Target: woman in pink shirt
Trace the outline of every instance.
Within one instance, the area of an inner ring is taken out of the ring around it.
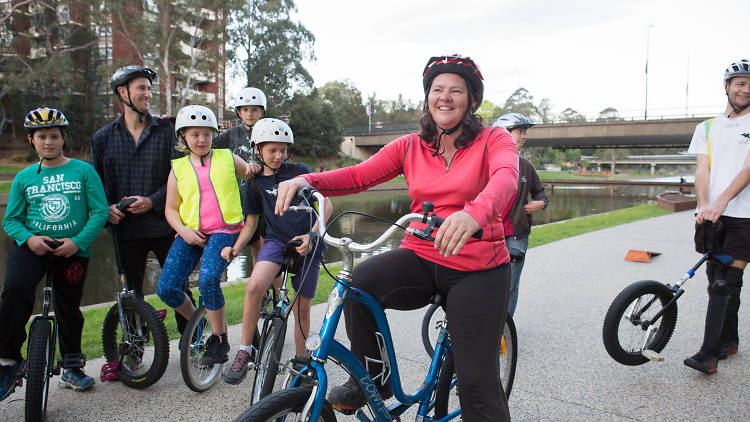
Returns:
[[[518,175],[518,153],[510,134],[503,128],[486,128],[476,113],[483,99],[483,77],[471,58],[454,55],[431,57],[423,71],[424,109],[419,132],[394,140],[366,161],[358,165],[327,172],[304,175],[280,184],[276,212],[283,215],[297,190],[309,184],[325,195],[335,196],[355,193],[403,174],[408,184],[412,212],[421,212],[422,201],[433,201],[435,213],[446,220],[436,233],[434,243],[406,234],[399,249],[372,257],[354,268],[353,286],[370,293],[386,308],[408,310],[425,307],[434,293],[439,291],[446,299],[446,311],[449,320],[463,416],[466,421],[510,421],[507,401],[500,385],[497,371],[498,343],[507,309],[509,277],[509,256],[505,246],[501,214],[516,191]],[[374,318],[363,305],[350,300],[345,306],[346,327],[353,353],[364,362],[366,357],[380,360]],[[355,380],[351,379],[344,384],[332,389],[328,399],[335,408],[348,413],[364,405],[366,401]],[[387,382],[379,388],[384,399],[393,395]],[[381,373],[380,365],[369,362],[368,368],[372,376]],[[480,228],[484,231],[479,241],[469,237]],[[415,227],[424,227],[424,223],[411,223]]]
[[[188,152],[186,156],[172,161],[172,169],[168,178],[165,214],[167,221],[177,234],[166,259],[157,287],[157,295],[169,306],[189,320],[195,310],[194,304],[183,291],[183,286],[200,259],[199,288],[213,332],[207,343],[207,348],[200,361],[203,366],[228,361],[229,345],[225,331],[225,304],[220,285],[221,276],[229,263],[219,256],[223,248],[234,244],[243,226],[243,217],[237,178],[246,178],[260,170],[259,164],[248,164],[228,149],[212,149],[212,139],[218,128],[214,113],[208,107],[192,105],[181,109],[176,118],[175,128],[179,149]]]

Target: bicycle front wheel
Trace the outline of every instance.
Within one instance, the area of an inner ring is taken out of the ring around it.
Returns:
[[[120,301],[124,318],[124,328],[120,321],[118,304],[113,305],[108,312],[103,323],[102,333],[103,351],[108,362],[120,361],[119,380],[128,387],[142,389],[152,385],[159,380],[166,370],[169,356],[169,346],[167,333],[162,320],[151,305],[144,301],[131,297],[123,297]]]
[[[508,313],[499,345],[499,374],[502,386],[507,398],[511,397],[510,396],[515,376],[518,353],[518,345],[515,325],[512,318]],[[428,309],[423,317],[422,326],[422,340],[426,351],[431,358],[434,353],[434,344],[436,344],[440,325],[445,317],[445,312],[439,305],[433,304]]]
[[[54,365],[53,358],[54,346],[52,342],[50,320],[38,319],[30,326],[27,359],[27,382],[25,394],[25,421],[41,421],[45,419],[49,384],[51,371],[49,366]]]
[[[211,365],[201,365],[200,361],[206,349],[206,344],[213,332],[210,322],[206,316],[206,307],[200,306],[193,314],[187,324],[180,342],[180,367],[183,379],[187,386],[192,390],[198,392],[202,392],[213,386],[220,376],[222,364],[218,363]]]
[[[300,415],[313,390],[308,387],[297,387],[276,392],[267,396],[249,408],[234,421],[237,422],[258,422],[269,421],[282,422],[280,421],[291,422],[300,420]],[[326,401],[323,406],[320,416],[320,419],[325,422],[336,422],[336,417],[330,404]],[[305,417],[305,421],[310,420]]]
[[[649,360],[642,355],[644,336],[648,333],[642,323],[649,320],[657,330],[645,348],[659,352],[664,348],[674,332],[677,319],[677,302],[672,303],[656,322],[651,321],[655,314],[663,308],[673,297],[675,293],[663,284],[656,281],[645,280],[633,283],[618,294],[611,305],[605,317],[603,327],[603,340],[605,348],[610,356],[616,361],[624,365],[633,366],[645,363]]]
[[[284,344],[287,326],[285,321],[280,318],[273,318],[270,324],[267,324],[261,339],[261,348],[256,367],[256,372],[251,399],[251,404],[257,403],[261,399],[271,393],[275,384],[276,379],[279,373],[279,364]]]

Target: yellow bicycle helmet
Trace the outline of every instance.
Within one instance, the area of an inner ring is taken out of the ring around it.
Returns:
[[[42,107],[31,111],[25,116],[24,127],[28,129],[34,129],[52,127],[63,127],[69,125],[68,121],[62,112],[54,108]]]

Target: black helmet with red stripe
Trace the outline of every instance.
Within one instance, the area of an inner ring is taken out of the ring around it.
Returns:
[[[470,88],[477,96],[475,104],[472,108],[472,112],[476,111],[482,103],[484,86],[483,83],[483,77],[478,67],[471,58],[455,54],[441,56],[431,57],[428,62],[423,71],[423,84],[425,95],[429,91],[432,81],[437,75],[444,73],[453,73],[462,76],[470,86]]]

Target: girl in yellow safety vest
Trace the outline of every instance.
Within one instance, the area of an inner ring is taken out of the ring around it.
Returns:
[[[161,273],[157,288],[157,294],[166,304],[189,320],[196,307],[181,289],[200,259],[199,288],[211,327],[212,333],[207,342],[200,364],[210,365],[227,361],[230,348],[225,330],[225,301],[220,287],[221,275],[229,264],[219,255],[223,248],[234,244],[243,226],[243,216],[237,177],[245,179],[261,170],[259,164],[249,164],[226,149],[212,149],[212,140],[218,127],[215,115],[209,108],[197,104],[181,108],[176,118],[175,130],[178,141],[178,149],[188,153],[185,157],[173,160],[168,182],[165,215],[169,224],[177,233]]]

